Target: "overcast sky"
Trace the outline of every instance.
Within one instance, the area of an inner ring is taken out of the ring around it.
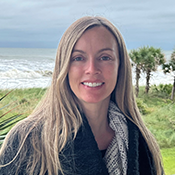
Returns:
[[[102,16],[110,20],[121,32],[125,40],[128,49],[135,49],[147,45],[157,47],[166,50],[171,50],[175,48],[175,0],[0,0],[0,47],[11,47],[34,48],[57,48],[59,40],[64,32],[69,26],[72,23],[79,18],[88,15],[95,15]]]

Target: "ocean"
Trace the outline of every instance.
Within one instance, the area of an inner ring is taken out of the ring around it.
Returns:
[[[48,49],[14,48],[0,48],[0,89],[28,88],[38,87],[45,88],[49,86],[50,86],[52,74],[54,67],[56,55],[56,49]],[[156,85],[161,84],[159,83],[166,84],[173,83],[173,75],[169,74],[165,75],[162,70],[160,65],[157,71],[153,73],[152,74],[151,79],[150,81],[151,85],[156,84]],[[144,86],[146,81],[145,79],[146,75],[142,72],[141,77],[139,83],[140,86]],[[172,51],[163,51],[166,57],[167,62],[170,58]],[[132,72],[133,76],[133,86],[135,83],[135,72],[134,67]]]
[[[0,89],[26,88],[39,87],[40,87],[44,88],[49,86],[51,82],[51,76],[53,71],[55,59],[56,57],[56,49],[44,49],[12,48],[0,48]]]

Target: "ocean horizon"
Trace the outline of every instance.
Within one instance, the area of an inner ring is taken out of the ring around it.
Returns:
[[[43,48],[0,48],[0,89],[28,88],[38,87],[45,88],[51,85],[51,79],[54,67],[57,49]],[[173,84],[173,75],[169,74],[164,74],[162,70],[161,66],[159,66],[156,72],[152,72],[152,75],[150,81],[150,85],[169,84]],[[146,81],[145,77],[147,76],[143,73],[141,73],[141,77],[139,81],[139,86],[144,86]],[[162,51],[165,55],[167,63],[170,59],[171,55],[173,51],[171,50],[169,51]],[[135,85],[135,71],[133,67],[132,71],[133,85]]]

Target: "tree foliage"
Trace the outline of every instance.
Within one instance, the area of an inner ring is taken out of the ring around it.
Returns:
[[[139,51],[137,50],[131,50],[131,53],[130,51],[129,55],[132,61],[132,66],[135,66],[136,78],[136,82],[135,89],[136,97],[138,97],[139,89],[139,82],[142,65],[142,61],[141,60],[142,58]]]
[[[156,48],[147,46],[148,47],[144,47],[140,49],[141,54],[143,59],[142,60],[143,62],[142,63],[143,67],[142,65],[142,69],[146,74],[146,84],[145,91],[147,94],[150,88],[150,83],[151,73],[152,71],[156,71],[158,66],[164,64],[165,62],[165,56],[162,52],[160,48]]]
[[[160,48],[156,48],[147,46],[143,47],[142,47],[137,50],[131,50],[131,52],[129,54],[130,57],[133,62],[133,64],[136,68],[136,84],[135,88],[136,96],[138,96],[139,90],[139,81],[141,70],[146,73],[146,83],[145,92],[148,93],[150,87],[150,83],[151,73],[152,71],[156,71],[158,66],[164,64],[165,62],[165,57]]]
[[[163,64],[163,70],[165,74],[168,73],[172,73],[174,77],[174,82],[173,83],[171,95],[171,99],[173,100],[175,91],[175,48],[172,54],[171,53],[171,58],[169,63],[167,63]]]

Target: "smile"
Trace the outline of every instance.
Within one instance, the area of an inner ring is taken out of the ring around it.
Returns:
[[[94,83],[88,82],[84,82],[81,84],[91,87],[97,87],[102,85],[103,84],[105,83]]]

